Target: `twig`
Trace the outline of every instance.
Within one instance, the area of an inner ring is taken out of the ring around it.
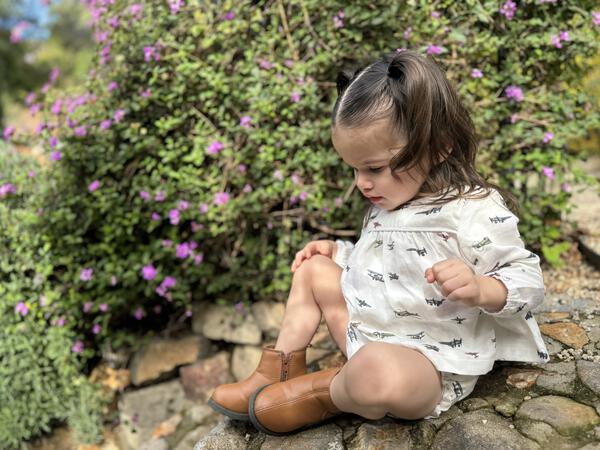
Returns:
[[[294,60],[297,61],[299,60],[299,56],[297,51],[294,46],[289,30],[287,19],[283,5],[281,0],[277,0],[278,7],[282,22],[283,26],[286,36],[288,45],[292,54]]]

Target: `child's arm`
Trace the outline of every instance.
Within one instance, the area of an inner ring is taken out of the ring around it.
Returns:
[[[354,244],[348,241],[337,239],[333,248],[332,259],[334,262],[344,269],[345,269],[349,257],[351,253],[354,248]]]
[[[463,259],[474,272],[483,291],[481,308],[487,313],[494,315],[507,316],[518,313],[525,314],[543,301],[544,295],[544,287],[539,257],[525,248],[517,228],[518,218],[505,207],[499,194],[495,192],[483,199],[465,201],[460,218],[458,230],[458,240]],[[501,300],[502,295],[499,284],[505,285],[506,297]]]

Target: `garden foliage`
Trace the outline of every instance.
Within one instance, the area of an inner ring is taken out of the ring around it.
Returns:
[[[190,316],[192,301],[251,301],[268,298],[285,299],[291,282],[290,264],[296,251],[311,239],[357,236],[366,205],[358,192],[352,189],[352,172],[333,151],[329,136],[330,114],[336,95],[334,80],[339,69],[361,66],[384,53],[410,47],[435,58],[445,69],[472,114],[480,139],[479,168],[488,178],[515,193],[520,203],[521,233],[528,246],[556,264],[560,259],[566,229],[561,221],[574,185],[586,178],[573,167],[580,156],[569,151],[566,141],[600,125],[600,116],[579,84],[589,59],[598,51],[600,13],[592,11],[596,1],[487,1],[342,2],[323,0],[241,2],[184,0],[150,0],[139,4],[119,0],[90,3],[98,49],[94,67],[81,89],[67,93],[51,90],[42,97],[44,128],[41,133],[50,163],[30,210],[40,212],[27,225],[51,256],[39,275],[39,285],[8,297],[6,308],[12,311],[20,300],[35,311],[40,294],[53,299],[47,324],[63,316],[79,342],[75,350],[87,357],[107,339],[117,346],[133,331],[166,324],[167,318]],[[34,178],[16,184],[17,193],[28,185]]]

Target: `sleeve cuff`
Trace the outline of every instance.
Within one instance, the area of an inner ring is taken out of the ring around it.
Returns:
[[[479,307],[483,312],[491,316],[510,316],[522,312],[526,307],[529,302],[522,297],[509,278],[498,274],[493,276],[493,277],[504,284],[507,290],[507,296],[505,305],[500,311],[494,312],[490,312],[483,307]]]
[[[354,248],[354,244],[348,241],[344,241],[340,239],[336,240],[337,250],[335,260],[334,262],[344,269],[345,269],[349,257],[351,253]]]

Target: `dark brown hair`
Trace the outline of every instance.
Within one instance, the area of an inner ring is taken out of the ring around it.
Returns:
[[[516,202],[513,195],[501,188],[485,180],[475,169],[475,160],[477,149],[477,137],[469,112],[464,106],[442,69],[432,58],[410,50],[385,54],[365,67],[352,72],[344,71],[339,72],[336,80],[338,96],[331,116],[332,128],[361,128],[380,119],[388,119],[392,132],[407,138],[407,145],[390,160],[392,175],[396,178],[395,170],[406,170],[415,167],[424,172],[424,167],[430,167],[428,175],[416,197],[431,196],[433,205],[462,197],[485,197],[495,188],[511,209],[516,211]]]

